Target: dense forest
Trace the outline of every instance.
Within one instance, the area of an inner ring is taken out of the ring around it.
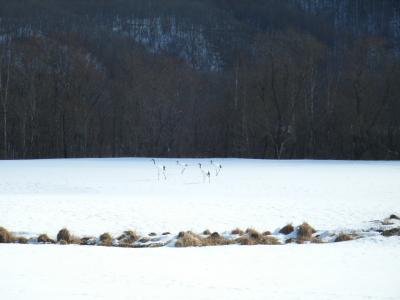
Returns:
[[[59,0],[0,0],[0,154],[2,159],[72,157],[137,156],[195,157],[206,156],[272,158],[381,159],[400,159],[400,2],[395,0]]]

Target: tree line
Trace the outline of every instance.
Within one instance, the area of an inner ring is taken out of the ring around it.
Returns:
[[[304,9],[304,1],[254,1],[250,5],[244,1],[178,0],[164,2],[160,0],[71,1],[55,0],[23,0],[11,1],[0,0],[0,151],[2,159],[72,157],[141,156],[196,157],[209,156],[270,158],[379,159],[400,159],[400,55],[397,36],[380,23],[372,31],[352,30],[337,26],[338,16],[331,16],[329,10],[316,13]],[[383,0],[388,5],[382,9],[390,10],[396,2]],[[362,1],[360,5],[370,5],[373,1]]]

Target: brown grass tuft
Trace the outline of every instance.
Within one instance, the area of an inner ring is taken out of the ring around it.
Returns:
[[[241,245],[254,245],[256,244],[255,240],[254,240],[247,236],[242,236],[238,238],[234,241],[237,243]]]
[[[124,231],[122,235],[117,238],[119,242],[119,244],[126,244],[128,245],[133,243],[140,239],[140,237],[135,231],[129,230],[128,231]]]
[[[26,244],[28,243],[28,239],[24,237],[17,237],[16,240],[19,244]]]
[[[234,242],[234,241],[227,239],[216,232],[214,232],[208,237],[202,240],[203,246],[211,246],[226,245],[233,244]]]
[[[243,235],[244,233],[244,231],[239,228],[235,228],[237,229],[233,229],[231,232],[231,234],[236,235]]]
[[[201,238],[201,237],[189,231],[187,232],[180,232],[178,236],[178,240],[176,242],[175,246],[178,247],[198,247],[203,245]]]
[[[316,233],[315,229],[311,227],[308,223],[304,222],[302,225],[298,226],[297,235],[297,240],[302,242],[311,240],[313,234]]]
[[[96,238],[94,237],[85,237],[81,238],[80,246],[81,245],[95,245],[96,243]]]
[[[247,233],[248,235],[251,239],[257,240],[260,240],[262,238],[262,234],[261,234],[256,230],[252,228],[248,228],[246,231],[246,235]]]
[[[393,215],[390,215],[389,219],[393,219],[400,220],[400,216],[399,216],[395,214],[391,214]]]
[[[280,242],[276,237],[272,236],[263,236],[259,241],[258,243],[262,245],[278,245],[282,244]]]
[[[320,244],[325,243],[320,237],[312,237],[311,242],[312,243],[316,244]]]
[[[290,234],[291,233],[295,230],[294,226],[292,224],[288,224],[282,228],[279,232],[280,233],[286,235]]]
[[[11,243],[15,241],[15,239],[13,235],[6,229],[2,227],[0,227],[0,243]]]
[[[387,230],[384,230],[382,233],[382,235],[386,237],[395,236],[400,236],[400,226],[399,228],[395,228]]]
[[[69,243],[75,245],[81,245],[81,238],[78,237],[74,235],[71,235]]]
[[[221,237],[219,233],[218,232],[214,232],[211,234],[211,238],[220,238]]]
[[[108,233],[102,233],[104,234],[100,235],[99,239],[100,241],[100,245],[103,246],[112,246],[112,236]]]
[[[273,234],[269,231],[266,231],[261,234],[264,236],[268,236]]]
[[[340,233],[336,238],[334,241],[335,242],[340,242],[353,240],[353,237],[349,235],[344,233]]]
[[[55,244],[55,241],[54,240],[49,238],[47,234],[41,234],[37,239],[38,243],[49,244]]]
[[[235,242],[240,244],[241,245],[279,245],[281,244],[278,239],[272,236],[265,236],[258,233],[259,232],[250,231],[247,236],[242,236],[236,239]]]
[[[64,228],[60,230],[57,235],[57,241],[60,242],[62,240],[66,242],[66,243],[70,243],[71,239],[71,235],[69,231],[67,230],[69,229]]]

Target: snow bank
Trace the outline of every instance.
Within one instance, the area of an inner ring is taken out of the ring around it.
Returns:
[[[256,246],[234,246],[199,248],[188,248],[130,249],[74,246],[22,245],[0,245],[0,255],[2,262],[0,281],[1,299],[9,300],[42,299],[94,299],[233,299],[272,299],[289,300],[300,299],[317,300],[400,299],[400,291],[398,281],[400,262],[397,258],[400,251],[400,238],[361,240],[343,243],[320,245]]]

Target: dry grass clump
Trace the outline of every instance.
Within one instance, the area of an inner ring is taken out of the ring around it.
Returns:
[[[41,234],[37,239],[38,243],[49,244],[55,244],[55,241],[54,240],[49,238],[47,234]]]
[[[382,235],[386,237],[395,236],[400,236],[400,227],[391,229],[387,230],[384,230],[382,233]]]
[[[287,224],[287,225],[280,229],[279,233],[286,235],[290,234],[291,233],[295,230],[294,226],[291,224]]]
[[[320,237],[312,237],[311,242],[312,243],[316,244],[320,244],[325,243]]]
[[[235,242],[241,245],[256,245],[255,240],[254,240],[247,236],[241,236],[235,240]]]
[[[112,236],[108,233],[102,233],[104,234],[100,235],[99,239],[101,247],[102,246],[112,246],[112,240],[113,242]]]
[[[81,242],[83,241],[78,237],[71,234],[68,229],[64,228],[60,230],[57,235],[57,242],[62,245],[73,244],[77,245],[86,244]]]
[[[80,246],[81,245],[96,245],[96,238],[94,237],[85,237],[81,238]]]
[[[214,232],[208,237],[202,240],[203,246],[213,246],[228,245],[234,243],[234,241],[227,239],[216,232]]]
[[[140,239],[140,237],[135,231],[129,230],[128,231],[124,231],[122,235],[117,238],[117,239],[119,242],[119,244],[131,244],[135,242]]]
[[[248,228],[245,233],[252,239],[257,240],[258,240],[262,238],[262,234],[261,234],[256,230],[252,228]]]
[[[400,220],[400,216],[399,216],[395,214],[391,214],[393,215],[390,215],[389,219],[393,219]]]
[[[257,231],[254,229],[250,228],[246,230],[246,235],[240,237],[235,240],[235,242],[241,245],[278,245],[280,244],[279,240],[275,237],[267,235],[261,234]]]
[[[28,239],[24,237],[17,237],[16,239],[17,243],[22,244],[26,244],[28,243]]]
[[[344,233],[340,233],[335,239],[334,242],[341,242],[353,240],[353,237],[348,234]]]
[[[234,241],[229,240],[222,236],[217,232],[210,233],[207,237],[202,237],[190,231],[185,231],[187,232],[180,232],[178,236],[178,239],[175,246],[178,247],[190,247],[211,246],[228,245],[234,243]],[[207,235],[204,232],[203,233],[203,235]]]
[[[312,237],[313,234],[316,233],[315,229],[308,224],[309,223],[304,222],[302,225],[298,226],[297,233],[297,239],[299,242],[310,241]]]
[[[2,227],[0,227],[0,243],[11,243],[15,241],[15,237],[6,229]]]
[[[233,229],[231,232],[231,234],[236,235],[243,235],[244,233],[244,231],[239,228],[235,228],[237,229]]]
[[[70,240],[70,242],[68,243],[75,245],[81,245],[81,238],[78,237],[74,235],[71,235]]]
[[[208,230],[204,230],[203,232],[203,235],[211,235],[211,231],[207,229]]]
[[[175,246],[178,247],[198,247],[203,245],[201,238],[201,237],[193,233],[193,232],[188,231],[186,232],[180,232],[178,236],[178,240],[176,242]]]
[[[64,228],[60,230],[57,235],[57,241],[60,242],[62,240],[66,242],[66,243],[70,243],[71,239],[71,235],[69,231],[67,230],[69,229]]]
[[[269,231],[266,231],[261,234],[264,236],[268,236],[273,234]]]
[[[264,236],[259,240],[259,244],[264,245],[279,245],[281,244],[279,240],[276,237],[272,236]]]

